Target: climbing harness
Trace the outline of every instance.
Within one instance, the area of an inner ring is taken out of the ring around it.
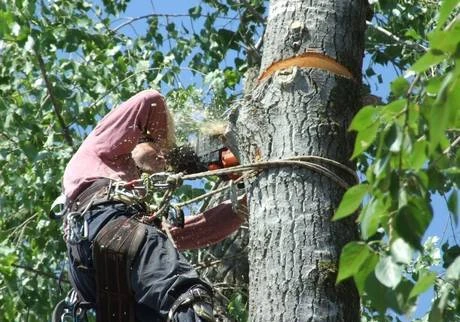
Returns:
[[[88,322],[87,311],[93,309],[94,309],[94,305],[88,302],[82,301],[76,291],[72,289],[68,293],[64,299],[57,303],[52,313],[51,322]]]
[[[210,322],[215,321],[212,310],[213,301],[209,291],[202,286],[194,286],[177,298],[173,304],[168,314],[167,322],[171,322],[175,321],[174,316],[178,310],[184,307],[193,307],[195,314],[197,315],[204,321]]]

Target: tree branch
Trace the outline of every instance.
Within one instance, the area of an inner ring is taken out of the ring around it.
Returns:
[[[0,134],[4,137],[9,141],[14,144],[18,144],[18,142],[16,141],[11,137],[7,134],[2,131],[0,131]]]
[[[124,27],[136,21],[153,17],[162,17],[166,18],[173,17],[173,18],[180,17],[191,17],[191,15],[189,14],[177,14],[157,13],[153,13],[151,14],[129,18],[129,20],[123,23],[111,30],[113,32],[115,32]],[[216,18],[230,20],[235,20],[235,18],[226,17],[222,16],[219,16]],[[199,17],[208,17],[208,15],[196,15]]]
[[[265,22],[265,18],[251,6],[251,4],[246,0],[240,0],[239,3],[243,5],[255,18],[261,22]]]
[[[231,260],[244,257],[247,254],[235,254],[237,255],[228,256],[209,262],[203,262],[193,265],[196,270],[197,268],[197,270],[206,268],[218,265],[224,262],[224,261]]]
[[[26,271],[48,278],[53,279],[60,282],[69,283],[69,281],[61,279],[60,277],[53,274],[35,269],[34,268],[18,264],[12,264],[11,266],[16,268],[23,269]]]
[[[425,53],[428,49],[428,48],[418,43],[407,43],[409,42],[403,40],[399,37],[395,35],[388,30],[380,26],[375,25],[371,22],[370,21],[366,21],[367,26],[369,26],[382,33],[389,37],[398,43],[422,49]]]
[[[35,54],[38,61],[42,77],[46,85],[48,94],[51,100],[53,108],[59,123],[62,129],[64,137],[69,146],[73,148],[73,141],[68,128],[64,121],[64,120],[61,114],[62,108],[54,94],[54,89],[48,77],[43,59],[37,49],[35,49]]]

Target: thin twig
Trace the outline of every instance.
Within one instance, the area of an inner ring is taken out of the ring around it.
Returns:
[[[4,137],[9,141],[13,143],[13,144],[17,144],[20,143],[16,141],[11,137],[7,134],[2,131],[0,131],[0,134]]]
[[[27,224],[38,216],[38,214],[34,214],[34,215],[25,220],[19,225],[13,228],[13,231],[7,236],[6,240],[10,239],[13,236],[20,230],[26,226],[27,226]]]
[[[456,215],[453,212],[452,215],[449,216],[449,222],[453,237],[454,241],[457,244],[455,245],[459,245],[459,244],[456,238],[455,233],[455,229],[454,229],[452,217]],[[442,196],[446,204],[448,204],[448,201],[446,196],[445,193],[441,195]],[[456,193],[455,189],[452,193]],[[446,227],[447,229],[447,226]]]
[[[36,274],[41,276],[59,281],[60,280],[59,276],[57,276],[53,274],[38,270],[31,267],[26,266],[18,264],[12,264],[11,266],[16,268],[23,269],[28,272]],[[61,280],[60,282],[70,283],[67,280]]]
[[[458,136],[449,146],[449,147],[444,150],[443,153],[444,154],[448,154],[454,146],[455,147],[459,142],[460,144],[460,136]]]
[[[137,75],[141,73],[145,73],[145,72],[157,70],[158,71],[165,69],[167,67],[151,67],[153,68],[148,68],[134,73],[126,77],[113,86],[109,89],[101,96],[87,108],[91,109],[98,104],[115,89],[122,84]],[[185,70],[197,73],[202,75],[203,76],[207,75],[206,74],[198,70],[192,68],[184,67],[179,67],[180,70]]]
[[[459,19],[460,21],[460,13],[456,15],[450,22],[446,27],[445,29],[446,31],[452,28],[456,21],[457,22]]]
[[[235,255],[224,257],[214,261],[205,263],[198,263],[194,265],[194,268],[197,269],[202,269],[214,266],[224,262],[224,261],[228,260],[232,260],[237,258],[241,258],[246,256],[246,254],[237,254]]]

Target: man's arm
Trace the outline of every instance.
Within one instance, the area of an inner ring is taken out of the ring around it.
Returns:
[[[92,133],[91,141],[95,146],[95,152],[102,158],[112,160],[123,155],[129,155],[138,143],[141,136],[146,132],[151,137],[153,141],[165,139],[167,131],[167,113],[165,104],[163,98],[157,91],[151,90],[146,90],[137,94],[105,116],[99,123]]]
[[[186,218],[184,228],[173,227],[169,229],[171,235],[177,248],[180,250],[195,249],[209,246],[221,241],[237,230],[247,218],[247,213],[246,198],[242,197],[238,199],[237,213],[233,211],[231,202],[228,200],[198,215]]]

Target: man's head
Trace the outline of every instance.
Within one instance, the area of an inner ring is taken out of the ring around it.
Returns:
[[[140,138],[139,142],[131,153],[133,159],[138,167],[143,171],[148,173],[152,173],[164,171],[166,166],[166,160],[165,156],[175,145],[175,128],[173,116],[170,111],[166,108],[167,118],[166,130],[165,135],[154,137],[149,137],[148,133]]]

